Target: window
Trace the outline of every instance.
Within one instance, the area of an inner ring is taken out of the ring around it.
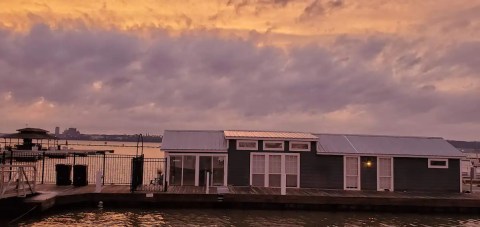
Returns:
[[[265,176],[265,156],[263,155],[253,155],[252,158],[252,186],[264,187],[265,185],[265,180],[264,182]]]
[[[195,184],[195,172],[196,160],[196,156],[183,156],[183,181],[182,185],[189,185],[194,186]]]
[[[285,180],[285,186],[290,187],[299,188],[299,159],[300,161],[299,154],[273,153],[263,153],[251,153],[251,163],[250,161],[251,168],[250,181],[252,186],[263,187],[273,187],[280,188],[282,185],[282,176]]]
[[[237,150],[258,150],[258,141],[242,140],[237,140]]]
[[[276,150],[283,151],[284,149],[284,142],[282,141],[264,141],[263,146],[264,144],[264,150]]]
[[[292,151],[310,151],[310,142],[295,142],[291,141],[289,146],[289,150]]]
[[[170,185],[181,185],[182,181],[182,156],[170,156]]]
[[[448,159],[429,159],[428,162],[428,168],[448,168]]]
[[[297,183],[298,177],[298,157],[293,155],[286,155],[285,158],[285,163],[286,169],[285,167],[286,179],[286,187],[297,187],[298,185],[298,181]]]
[[[270,155],[269,158],[269,186],[272,187],[281,187],[281,167],[282,169],[281,155]]]
[[[222,185],[226,186],[227,178],[227,171],[228,159],[227,155],[204,155],[189,153],[191,154],[173,155],[168,156],[169,160],[169,166],[168,177],[170,185],[197,186],[202,186],[206,185],[206,172],[210,172],[210,185]]]

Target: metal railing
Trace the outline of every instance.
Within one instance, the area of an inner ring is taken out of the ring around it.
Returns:
[[[8,165],[0,164],[0,199],[15,196],[20,197],[24,197],[28,194],[33,194],[36,192],[37,174],[37,169],[35,165]]]
[[[87,182],[94,185],[97,171],[101,171],[103,175],[103,185],[130,185],[132,180],[132,159],[139,156],[131,155],[126,155],[102,153],[73,153],[54,151],[5,151],[0,154],[1,163],[12,165],[27,165],[34,166],[38,171],[38,176],[35,183],[44,184],[55,184],[57,180],[56,165],[67,165],[71,166],[80,165],[87,165]],[[165,173],[165,158],[145,158],[142,173],[143,185],[155,185],[162,174]]]
[[[143,158],[143,170],[142,183],[132,191],[166,191],[165,173],[166,169],[166,158]]]

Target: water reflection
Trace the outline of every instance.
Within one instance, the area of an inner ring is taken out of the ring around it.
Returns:
[[[134,226],[480,226],[480,216],[476,215],[418,214],[361,213],[345,212],[296,211],[275,211],[253,210],[207,210],[185,209],[181,210],[171,209],[164,210],[154,209],[138,209],[120,210],[105,209],[101,210],[84,210],[68,211],[52,215],[48,217],[26,220],[19,223],[20,226]]]

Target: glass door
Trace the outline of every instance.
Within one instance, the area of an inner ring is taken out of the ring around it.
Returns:
[[[392,162],[392,158],[387,158],[379,157],[378,160],[378,188],[376,188],[380,191],[388,190],[389,191],[393,191]]]
[[[345,157],[345,189],[350,190],[359,190],[360,188],[360,180],[359,161],[359,157]]]
[[[200,156],[199,159],[199,186],[206,186],[206,182],[207,172],[211,173],[210,174],[210,179],[212,179],[212,157],[210,156]],[[211,180],[210,183],[211,185]]]
[[[211,184],[214,186],[223,186],[224,184],[224,178],[225,162],[225,158],[223,157],[216,156],[212,157],[212,170],[213,172]]]

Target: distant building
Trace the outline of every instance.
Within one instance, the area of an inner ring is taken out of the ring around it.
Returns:
[[[60,129],[57,125],[57,127],[55,127],[55,136],[58,138],[60,134]]]
[[[76,139],[81,137],[81,133],[75,128],[69,128],[65,130],[62,135],[64,137],[62,138],[69,139]]]

